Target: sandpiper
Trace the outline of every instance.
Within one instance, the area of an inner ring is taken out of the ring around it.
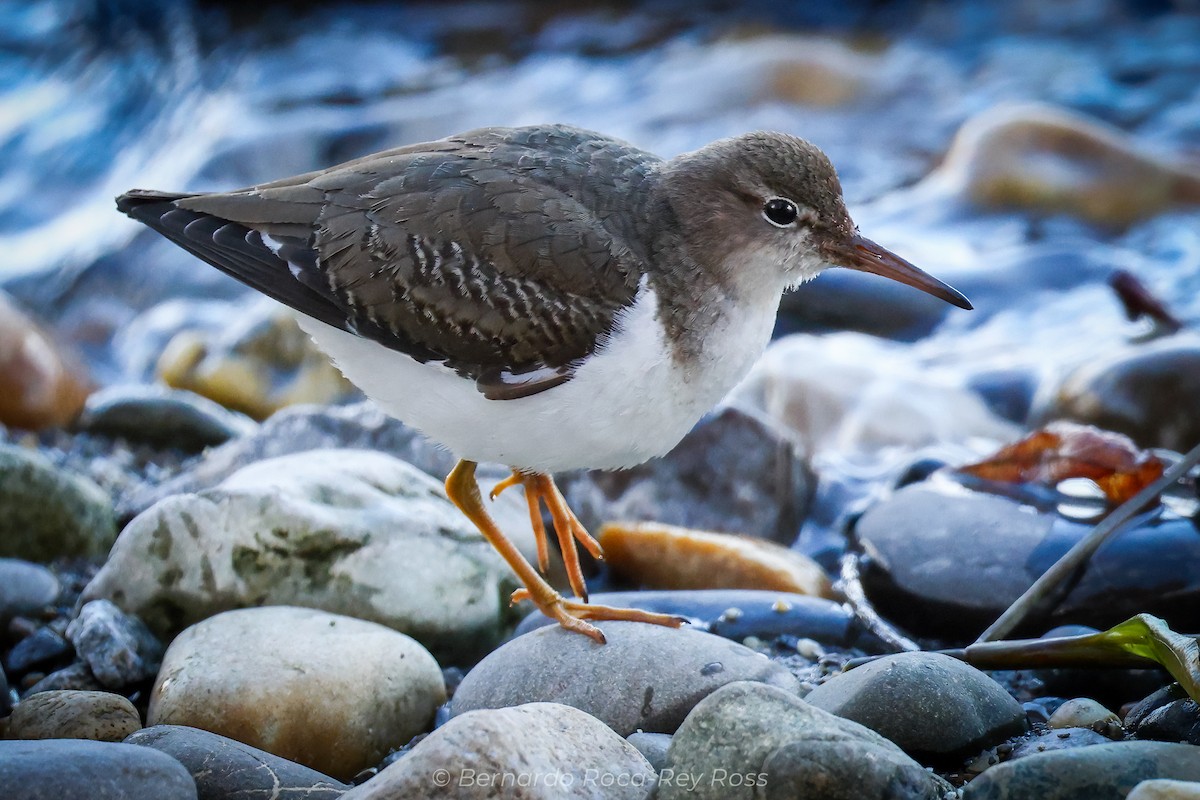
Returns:
[[[487,128],[370,155],[323,170],[231,192],[198,194],[135,190],[118,197],[118,208],[210,264],[299,312],[300,324],[348,377],[382,408],[451,450],[460,459],[445,482],[448,495],[496,548],[525,585],[512,600],[528,599],[551,618],[602,643],[604,634],[587,620],[622,619],[678,626],[677,617],[589,604],[575,542],[601,558],[600,547],[571,512],[550,475],[558,470],[626,468],[667,453],[746,373],[768,344],[781,294],[832,265],[871,272],[908,284],[968,310],[971,306],[961,294],[858,233],[847,212],[834,166],[816,146],[787,134],[762,132],[728,138],[667,161],[606,135],[562,125]],[[514,471],[491,495],[520,484],[526,495],[543,574],[549,560],[541,506],[550,514],[576,601],[556,592],[499,530],[484,505],[474,473],[477,461],[502,462]]]

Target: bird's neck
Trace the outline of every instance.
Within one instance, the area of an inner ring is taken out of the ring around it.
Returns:
[[[729,336],[765,345],[773,325],[780,298],[785,287],[783,277],[776,281],[766,280],[765,276],[777,273],[777,269],[760,269],[750,262],[764,255],[751,252],[720,253],[697,247],[684,233],[669,202],[652,192],[647,195],[643,218],[654,230],[647,258],[652,266],[647,275],[648,284],[658,298],[658,318],[672,346],[674,359],[681,364],[696,362],[713,350],[713,339]]]

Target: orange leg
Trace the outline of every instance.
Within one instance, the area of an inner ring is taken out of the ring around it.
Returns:
[[[487,512],[475,476],[476,463],[460,459],[446,480],[447,494],[460,510],[468,517],[511,567],[525,588],[513,593],[512,602],[529,599],[545,614],[567,629],[581,633],[600,643],[605,641],[603,633],[585,620],[625,620],[679,627],[684,621],[679,617],[636,610],[596,606],[565,599],[544,580],[500,530]],[[544,478],[553,487],[548,476],[522,476],[528,491],[528,479]],[[496,488],[500,491],[518,481],[509,479]],[[573,529],[567,528],[572,545],[577,534]],[[558,503],[565,508],[561,495],[553,488]],[[556,530],[561,541],[563,537],[556,518]],[[554,517],[554,505],[550,510]]]
[[[576,545],[577,540],[594,558],[603,559],[601,547],[569,508],[550,475],[538,473],[522,473],[514,471],[512,475],[495,486],[489,494],[493,500],[509,487],[520,484],[524,489],[537,544],[539,567],[544,574],[548,567],[547,542],[541,511],[541,504],[545,504],[550,513],[572,591],[586,603],[588,595]]]

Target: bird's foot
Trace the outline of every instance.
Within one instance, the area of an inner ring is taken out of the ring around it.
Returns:
[[[550,513],[556,536],[559,543],[572,592],[587,602],[588,595],[576,546],[577,541],[595,558],[603,560],[603,552],[598,542],[593,538],[571,510],[550,475],[539,473],[522,473],[514,470],[513,474],[496,485],[489,494],[493,500],[508,488],[518,485],[523,486],[537,546],[538,566],[543,575],[547,572],[549,565],[548,543],[541,510],[543,503]]]
[[[563,628],[583,634],[601,644],[607,643],[602,630],[586,621],[614,620],[640,622],[678,628],[687,620],[681,617],[629,608],[622,608],[591,604],[567,599],[556,592],[546,597],[536,598],[529,589],[517,589],[511,596],[512,603],[528,600],[532,601],[543,614],[559,623]]]

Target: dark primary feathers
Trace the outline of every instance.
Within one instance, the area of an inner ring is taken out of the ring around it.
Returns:
[[[636,229],[644,217],[635,206],[646,196],[657,157],[605,136],[564,126],[482,129],[441,140],[386,151],[325,170],[224,194],[180,194],[134,190],[118,198],[118,208],[234,278],[322,322],[363,336],[421,361],[439,362],[476,381],[485,395],[499,399],[526,396],[568,380],[573,364],[591,353],[636,293],[647,260]]]

